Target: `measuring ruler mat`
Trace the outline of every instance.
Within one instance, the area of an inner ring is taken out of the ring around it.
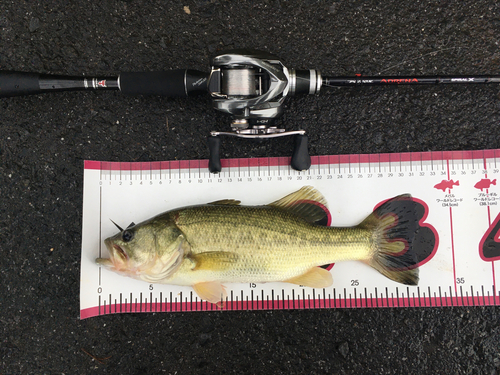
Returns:
[[[500,150],[322,156],[312,157],[311,169],[300,172],[290,168],[290,158],[222,159],[222,173],[210,174],[206,160],[129,163],[86,161],[84,170],[83,227],[81,270],[81,318],[114,313],[233,310],[390,307],[460,306],[500,305],[500,271],[495,268],[500,257],[500,163]],[[420,217],[414,242],[418,250],[416,264],[420,269],[419,286],[407,286],[391,281],[364,263],[353,261],[341,262],[328,266],[334,281],[333,286],[323,289],[315,289],[287,283],[225,284],[228,298],[221,308],[200,299],[190,287],[149,283],[119,275],[96,264],[95,258],[109,256],[103,240],[118,232],[111,220],[125,228],[132,222],[138,223],[168,210],[226,199],[240,200],[243,205],[264,205],[275,201],[307,185],[315,187],[326,197],[331,217],[331,226],[345,227],[357,225],[379,205],[388,199],[409,192],[413,198],[411,202]]]

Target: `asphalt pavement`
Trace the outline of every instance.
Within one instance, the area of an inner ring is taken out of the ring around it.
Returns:
[[[67,92],[0,99],[0,374],[91,374],[96,373],[151,374],[498,374],[500,370],[500,310],[496,307],[410,308],[118,314],[79,320],[79,292],[82,210],[83,160],[140,161],[207,159],[206,138],[211,130],[228,130],[229,117],[212,109],[210,97],[201,95],[187,98],[129,97],[116,92]],[[235,48],[254,48],[276,54],[290,67],[306,69],[313,68],[330,75],[414,75],[499,74],[500,3],[493,1],[260,1],[187,0],[183,2],[151,0],[49,1],[38,2],[1,0],[0,5],[0,69],[71,75],[115,75],[124,71],[146,71],[185,68],[208,70],[210,58],[222,51]],[[500,91],[498,85],[456,86],[343,88],[288,100],[279,124],[290,130],[305,129],[309,135],[310,155],[500,149]],[[221,157],[290,156],[292,148],[291,138],[257,142],[225,138]]]

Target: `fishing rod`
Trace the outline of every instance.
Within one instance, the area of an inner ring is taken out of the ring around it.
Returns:
[[[319,70],[297,70],[288,68],[275,56],[265,52],[250,50],[233,50],[220,54],[212,59],[210,72],[186,69],[171,70],[158,72],[125,72],[117,76],[87,77],[55,75],[10,71],[0,71],[0,97],[6,97],[64,91],[91,90],[118,90],[127,95],[157,95],[169,97],[185,97],[200,92],[208,93],[212,96],[213,107],[232,116],[231,130],[224,132],[212,131],[208,139],[210,155],[209,160],[209,171],[215,173],[221,171],[220,152],[220,136],[233,136],[243,138],[261,139],[288,136],[295,136],[295,144],[290,166],[298,171],[310,168],[311,162],[307,147],[307,136],[304,130],[288,131],[274,126],[274,122],[283,112],[283,105],[286,98],[300,94],[318,94],[322,87],[409,85],[455,84],[477,84],[500,83],[500,76],[366,76],[334,77],[322,76]]]

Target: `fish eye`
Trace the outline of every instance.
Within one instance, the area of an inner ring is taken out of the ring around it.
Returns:
[[[134,236],[133,232],[128,230],[124,230],[122,234],[122,239],[124,242],[128,242],[132,240]]]

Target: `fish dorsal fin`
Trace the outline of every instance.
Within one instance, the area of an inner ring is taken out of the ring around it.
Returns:
[[[311,186],[305,186],[299,190],[284,197],[268,205],[270,206],[280,208],[292,213],[311,223],[325,225],[329,225],[331,220],[330,214],[327,208],[327,202],[321,193]]]
[[[224,200],[220,200],[208,203],[208,204],[213,205],[240,205],[241,201],[232,199],[222,199]]]

